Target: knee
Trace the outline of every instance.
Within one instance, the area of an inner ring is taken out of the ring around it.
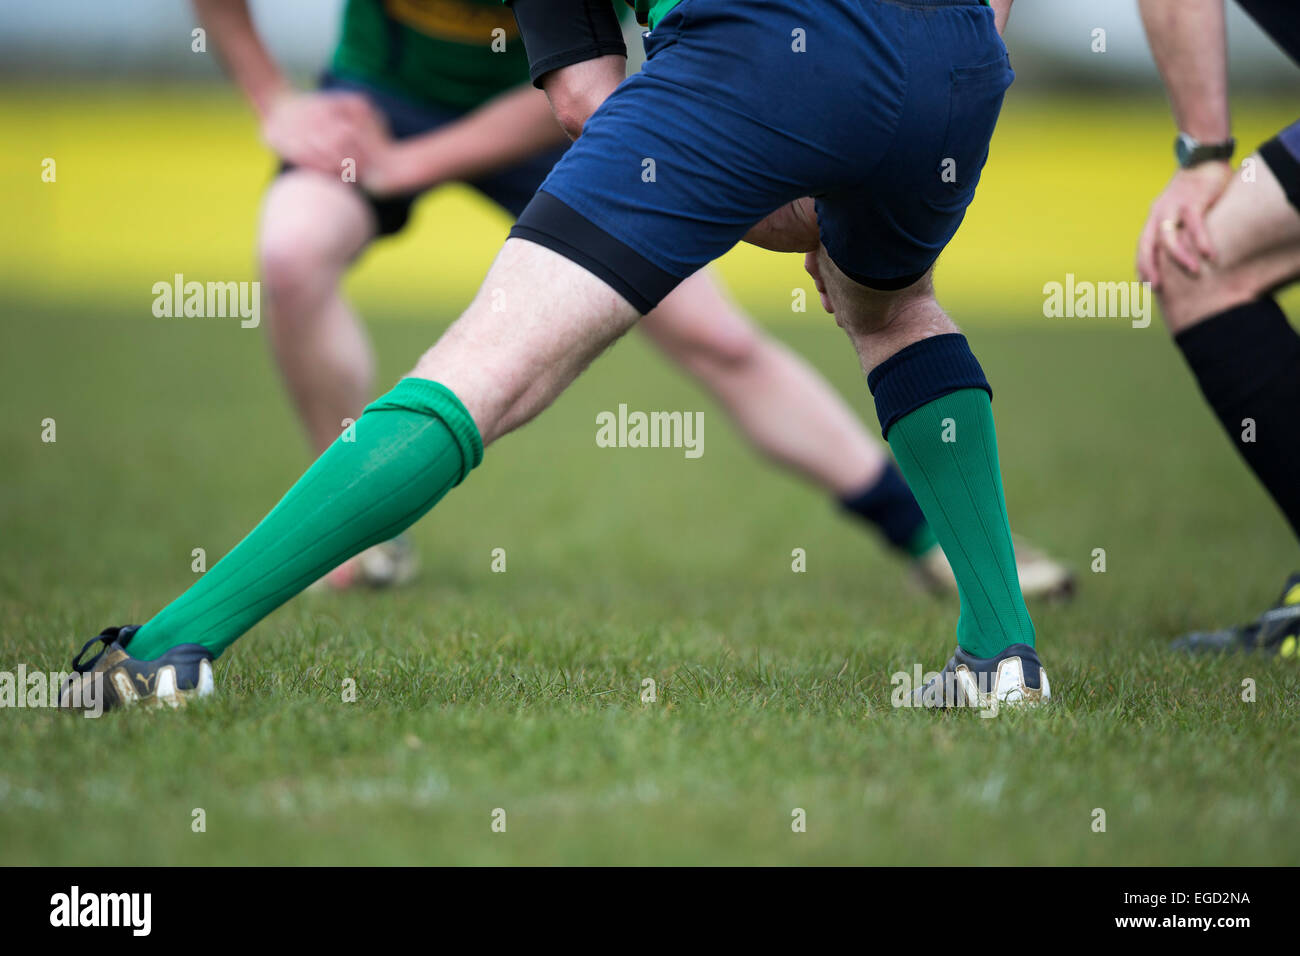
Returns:
[[[906,288],[894,291],[881,291],[864,286],[850,278],[835,264],[823,246],[818,251],[816,260],[818,285],[831,305],[837,324],[855,341],[908,323],[912,317],[929,314],[932,309],[937,309],[930,271]]]
[[[913,326],[926,326],[937,315],[943,314],[934,296],[932,287],[925,283],[924,287],[893,294],[876,293],[871,290],[863,290],[863,294],[839,294],[832,297],[837,324],[855,341],[886,333],[905,332]]]
[[[884,304],[840,299],[838,302],[833,297],[832,302],[835,308],[834,317],[838,326],[855,339],[879,333],[890,327],[900,315],[895,303]]]
[[[738,314],[728,313],[671,334],[658,336],[661,345],[676,360],[697,373],[743,371],[753,366],[759,359],[764,339],[751,322]]]
[[[263,233],[259,243],[259,269],[264,291],[270,304],[272,317],[290,314],[301,308],[308,307],[332,292],[340,280],[345,264],[311,236],[292,230],[273,230]]]
[[[696,361],[734,370],[749,368],[757,361],[763,340],[756,328],[748,321],[739,316],[729,316],[726,320],[703,328],[700,333],[689,341],[688,346]]]
[[[271,232],[262,237],[259,250],[259,264],[262,283],[271,303],[281,307],[302,299],[310,289],[321,269],[319,258],[311,253],[308,246],[299,238],[283,232]]]
[[[1253,300],[1268,291],[1247,264],[1217,265],[1203,262],[1201,270],[1196,276],[1183,270],[1164,250],[1159,250],[1157,263],[1161,280],[1157,298],[1164,322],[1171,333],[1176,333],[1209,317]]]

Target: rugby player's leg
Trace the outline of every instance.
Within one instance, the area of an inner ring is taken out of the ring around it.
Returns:
[[[327,449],[349,420],[355,421],[372,395],[374,363],[370,345],[362,325],[341,292],[341,278],[363,249],[376,237],[381,210],[395,207],[392,201],[378,206],[336,178],[308,170],[290,169],[279,176],[269,189],[263,206],[259,251],[263,288],[268,292],[268,334],[273,355],[315,456]],[[381,543],[330,571],[319,583],[338,591],[360,585],[379,587],[404,583],[414,576],[419,562],[414,548],[403,538]]]
[[[957,631],[959,647],[974,658],[992,659],[1014,645],[1034,646],[1034,628],[1022,596],[1002,485],[988,384],[965,339],[935,299],[929,272],[902,290],[884,291],[865,286],[844,274],[823,245],[812,266],[841,326],[856,350],[874,396],[885,437],[952,566],[962,603]]]
[[[677,8],[658,23],[644,70],[621,85],[594,116],[518,221],[472,305],[406,379],[367,408],[349,441],[337,440],[246,539],[137,635],[159,634],[149,647],[185,644],[215,654],[329,567],[412,524],[481,461],[483,445],[527,421],[548,404],[597,354],[687,277],[723,253],[769,212],[826,182],[861,174],[886,155],[922,176],[913,155],[934,103],[918,101],[908,109],[918,121],[901,153],[888,141],[897,116],[873,95],[848,125],[807,107],[826,83],[824,66],[804,56],[782,72],[778,99],[751,93],[753,51],[788,62],[790,47],[768,11],[713,0]],[[1013,560],[1002,572],[1002,590],[992,596],[971,590],[992,581],[980,565],[1002,559],[996,532],[980,524],[1005,523],[988,407],[977,363],[947,335],[915,342],[877,367],[876,402],[883,419],[884,389],[893,402],[885,437],[907,436],[903,471],[926,483],[940,544],[965,553],[958,574],[964,606],[959,634],[997,640],[985,614],[1009,616],[1008,627],[1032,641],[1032,627],[1005,595],[1019,596]],[[908,88],[894,59],[878,63],[871,55],[886,33],[865,17],[895,20],[922,39],[936,28],[929,8],[832,6],[822,30],[861,41],[842,49],[845,68],[874,71],[894,105]],[[894,170],[887,178],[862,183],[861,204],[844,206],[866,251],[881,261],[895,241],[862,215],[891,195],[900,203],[917,201]],[[957,27],[975,24],[997,43],[989,11],[971,1],[943,16]],[[923,440],[933,414],[956,418],[962,451]],[[921,252],[931,261],[957,224],[948,212]],[[647,170],[647,157],[660,157],[659,174],[647,190],[626,188]],[[945,54],[931,66],[935,78],[949,78],[953,65]],[[948,88],[922,82],[920,92],[947,103]],[[982,57],[987,51],[953,35],[963,56]],[[985,150],[992,120],[976,131],[974,146]],[[846,317],[859,307],[853,295],[840,296]],[[902,319],[889,307],[878,334]],[[997,102],[1010,77],[993,78]],[[923,404],[905,408],[905,399],[920,395]]]
[[[809,364],[776,339],[764,333],[726,295],[706,269],[685,280],[642,320],[641,328],[666,355],[695,378],[717,399],[753,446],[771,460],[832,493],[845,508],[877,528],[891,545],[915,558],[934,548],[936,541],[900,472],[838,393]]]
[[[721,403],[754,446],[767,457],[829,490],[857,515],[881,529],[890,542],[913,553],[924,553],[936,543],[899,473],[846,404],[813,369],[778,342],[762,333],[727,297],[707,272],[702,270],[684,281],[642,320],[642,327],[657,346],[703,384]],[[473,185],[517,218],[564,150],[559,150],[521,163]]]
[[[1284,513],[1294,532],[1300,535],[1300,339],[1275,300],[1274,291],[1300,277],[1300,210],[1293,204],[1300,195],[1300,161],[1274,141],[1253,160],[1254,181],[1236,175],[1207,217],[1207,228],[1217,253],[1215,261],[1204,263],[1198,276],[1189,275],[1164,254],[1159,302],[1165,322],[1229,438]]]
[[[421,358],[412,373],[413,378],[439,382],[457,396],[471,417],[484,447],[538,415],[604,350],[632,326],[639,317],[638,311],[602,280],[564,256],[525,239],[508,238],[470,307]]]
[[[796,60],[779,103],[750,95],[748,51],[766,47],[769,58],[788,60],[788,46],[765,12],[714,1],[695,9],[690,31],[680,9],[660,22],[644,68],[606,101],[521,216],[469,309],[421,359],[414,373],[370,406],[357,422],[354,441],[336,441],[255,530],[185,594],[146,625],[172,644],[187,642],[218,652],[327,568],[415,522],[480,462],[483,446],[536,416],[599,353],[689,276],[727,250],[758,220],[818,182],[860,173],[888,153],[897,168],[822,209],[849,217],[831,232],[846,239],[845,253],[858,253],[900,275],[920,255],[927,268],[957,226],[951,208],[964,208],[993,123],[989,116],[958,139],[964,179],[952,196],[941,196],[939,220],[920,248],[897,249],[898,230],[881,230],[873,216],[896,214],[882,200],[889,198],[928,218],[906,176],[928,175],[912,153],[928,155],[926,118],[949,93],[946,85],[908,107],[917,125],[890,149],[894,112],[875,103],[847,126],[808,110],[814,90],[824,90],[824,71],[809,59]],[[1034,639],[1016,579],[983,376],[960,335],[927,334],[914,294],[873,296],[837,283],[831,300],[877,344],[906,329],[912,344],[873,369],[877,407],[900,462],[955,568],[963,607],[958,633],[970,653]],[[843,54],[857,69],[887,70],[867,56],[882,33],[862,17],[900,19],[923,40],[936,28],[930,13],[903,7],[866,11],[835,7],[827,35],[848,31],[863,42]],[[982,57],[993,51],[970,48],[965,27],[975,25],[1000,49],[988,10],[973,4],[946,13],[963,56]],[[1010,72],[1001,61],[970,76],[981,99],[999,102]],[[929,420],[956,421],[959,449],[930,433]],[[628,189],[657,155],[659,176]],[[900,96],[906,85],[891,71],[883,95]],[[929,67],[943,80],[953,72],[945,54]],[[745,114],[750,107],[772,112],[766,120]]]
[[[957,632],[959,650],[944,672],[992,678],[997,686],[980,699],[1012,701],[1049,697],[1034,649],[1035,631],[1020,588],[1001,477],[989,382],[964,337],[936,301],[930,277],[933,264],[957,230],[973,198],[1004,96],[1013,76],[991,9],[966,0],[927,3],[871,5],[872,17],[896,22],[896,53],[906,59],[908,78],[898,109],[899,120],[888,149],[858,180],[819,194],[816,204],[821,246],[807,261],[836,318],[858,353],[885,437],[952,566],[962,604]],[[894,88],[892,79],[880,82],[880,97]]]
[[[340,283],[345,271],[375,235],[374,216],[365,199],[355,188],[315,171],[297,169],[284,172],[269,188],[263,206],[258,246],[262,283],[268,297],[268,332],[272,353],[316,455],[327,449],[344,427],[344,419],[357,419],[370,397],[373,378],[373,360],[369,343],[358,319],[341,293]]]
[[[594,358],[636,320],[639,312],[604,282],[567,258],[525,240],[508,239],[478,294],[464,314],[420,360],[413,374],[365,409],[350,440],[337,439],[253,531],[188,590],[131,637],[131,656],[148,659],[181,645],[199,646],[215,657],[264,616],[343,560],[402,531],[429,510],[481,460],[484,445],[534,417]]]

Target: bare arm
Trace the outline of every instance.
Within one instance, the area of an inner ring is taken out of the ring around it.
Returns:
[[[1140,10],[1154,60],[1164,82],[1179,129],[1204,142],[1222,142],[1230,136],[1227,75],[1226,31],[1223,0],[1140,0]]]
[[[392,144],[386,152],[371,161],[368,173],[363,170],[362,183],[372,193],[383,195],[411,192],[446,181],[475,179],[509,166],[568,140],[557,122],[545,94],[529,85],[523,85],[498,96],[460,119],[434,131]]]
[[[542,84],[558,122],[571,139],[577,139],[586,121],[626,76],[626,56],[606,55],[594,59],[581,62],[551,72],[543,78]]]
[[[260,117],[265,117],[278,97],[291,92],[290,85],[262,42],[253,24],[246,0],[193,0],[193,7],[201,23],[211,38],[226,71],[243,92]]]
[[[999,34],[1004,34],[1008,20],[1013,0],[991,0],[991,5],[994,11],[995,16],[995,20]]]
[[[213,43],[225,69],[250,102],[261,123],[262,135],[268,146],[287,161],[338,176],[345,160],[350,158],[363,165],[373,151],[377,132],[382,132],[383,124],[363,97],[355,94],[300,94],[293,89],[262,42],[254,26],[246,0],[193,0],[194,9]]]
[[[1231,127],[1228,100],[1226,34],[1223,0],[1140,0],[1140,9],[1153,57],[1164,82],[1179,130],[1204,143],[1219,143],[1229,139]],[[1139,240],[1137,263],[1139,275],[1159,288],[1158,248],[1163,248],[1178,265],[1193,275],[1199,272],[1201,258],[1214,259],[1214,249],[1205,225],[1205,215],[1219,198],[1233,173],[1228,161],[1212,161],[1176,171],[1167,187],[1153,202]]]
[[[626,47],[615,5],[607,0],[505,0],[513,12],[529,58],[531,78],[546,92],[558,121],[570,138],[577,139],[586,121],[624,78],[626,73]]]

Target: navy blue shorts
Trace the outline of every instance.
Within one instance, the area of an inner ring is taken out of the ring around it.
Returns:
[[[822,242],[839,268],[863,285],[881,289],[903,288],[924,275],[956,231],[974,194],[1005,92],[1014,76],[991,9],[973,0],[683,0],[645,38],[647,60],[641,72],[625,81],[594,114],[510,233],[552,248],[598,275],[643,313],[663,299],[676,284],[728,250],[759,220],[793,199],[816,196]]]
[[[418,103],[365,82],[337,77],[327,73],[322,78],[319,89],[362,93],[386,119],[392,136],[397,140],[433,131],[465,116],[463,112]],[[518,217],[547,175],[569,146],[564,144],[467,184],[498,204],[514,217]],[[396,234],[406,225],[413,205],[423,191],[400,196],[381,198],[365,196],[376,216],[378,237]],[[281,173],[292,166],[287,163],[281,165]]]
[[[1290,58],[1300,66],[1300,14],[1294,0],[1239,0],[1240,5]],[[1260,147],[1260,154],[1282,186],[1292,205],[1300,211],[1300,121],[1297,121]]]

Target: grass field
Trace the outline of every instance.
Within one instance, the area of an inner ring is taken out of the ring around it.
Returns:
[[[1295,805],[1300,779],[1294,708],[1300,681],[1294,661],[1186,660],[1165,653],[1165,640],[1187,626],[1234,620],[1270,600],[1294,547],[1262,495],[1230,454],[1158,329],[1083,332],[990,330],[975,337],[994,383],[1013,521],[1086,571],[1077,603],[1035,615],[1058,699],[1049,712],[984,719],[891,710],[889,674],[946,658],[956,608],[908,593],[899,567],[817,495],[757,463],[710,409],[704,456],[691,462],[676,451],[595,448],[594,413],[625,401],[635,407],[708,408],[637,339],[622,343],[537,423],[493,449],[480,471],[415,530],[427,567],[418,586],[385,595],[303,596],[272,616],[221,661],[219,700],[183,713],[113,715],[97,721],[21,709],[0,714],[0,862],[127,863],[725,863],[1298,863]],[[0,556],[4,669],[62,667],[74,645],[107,624],[142,620],[191,580],[191,548],[222,554],[296,475],[305,458],[256,332],[117,316],[53,313],[26,307],[7,325],[16,360],[1,383],[5,469]],[[833,326],[782,332],[864,407],[859,374]],[[377,324],[385,372],[395,375],[428,335],[416,322]],[[1107,573],[1086,573],[1092,548],[1107,549]],[[808,550],[808,573],[790,572],[791,548]],[[39,442],[39,421],[56,418],[58,442]],[[490,551],[507,549],[507,573],[489,572]],[[640,703],[641,680],[658,682],[658,703]],[[807,833],[790,832],[793,808],[807,810]],[[191,810],[206,810],[207,832],[191,833]],[[490,831],[494,808],[507,810],[507,833]],[[1240,700],[1245,677],[1258,682],[1257,702]],[[1107,811],[1107,833],[1090,830],[1096,807]],[[340,699],[346,677],[359,685],[355,704]]]
[[[1010,111],[982,195],[939,280],[993,382],[1008,500],[1015,528],[1070,560],[1083,577],[1075,603],[1034,611],[1057,702],[1037,714],[935,715],[890,708],[890,674],[947,660],[957,608],[909,592],[902,567],[817,493],[756,461],[705,398],[633,337],[618,346],[537,422],[490,450],[484,465],[413,532],[426,564],[419,583],[398,593],[301,597],[272,615],[218,663],[219,697],[184,712],[77,719],[42,710],[0,710],[0,863],[945,863],[1300,864],[1300,745],[1292,727],[1300,682],[1296,662],[1171,657],[1167,640],[1190,627],[1237,622],[1269,604],[1294,559],[1294,539],[1224,440],[1159,324],[1042,319],[1041,284],[1071,271],[1086,279],[1130,279],[1133,235],[1166,167],[1168,122],[1159,103]],[[153,319],[149,286],[180,271],[195,279],[249,279],[257,189],[270,168],[234,101],[182,92],[72,97],[56,91],[0,98],[16,147],[2,154],[16,212],[0,248],[0,669],[63,669],[75,648],[106,625],[143,621],[193,580],[191,550],[223,555],[297,476],[308,458],[258,333],[229,320]],[[475,284],[503,226],[460,193],[432,199],[413,234],[368,258],[352,286],[374,330],[383,383],[403,373]],[[794,262],[745,251],[722,265],[737,295],[873,417],[856,360],[829,318],[790,312],[790,288],[807,284]],[[637,409],[705,409],[705,454],[595,447],[595,414],[624,402]],[[1276,106],[1237,113],[1246,142],[1292,118]],[[1096,138],[1056,137],[1079,114],[1093,118]],[[60,156],[58,184],[39,183],[40,156]],[[507,573],[490,572],[492,549],[507,549]],[[807,573],[790,572],[794,547],[807,549]],[[658,702],[640,702],[643,679],[657,681]],[[1093,549],[1106,549],[1107,572],[1090,573]],[[41,442],[43,419],[56,419],[57,442]],[[807,832],[791,832],[793,809],[806,810]],[[491,830],[494,809],[506,810],[506,833]],[[206,833],[191,830],[194,809],[206,811]],[[356,680],[358,700],[342,701],[344,680]],[[1106,832],[1093,832],[1094,809],[1106,811]]]

